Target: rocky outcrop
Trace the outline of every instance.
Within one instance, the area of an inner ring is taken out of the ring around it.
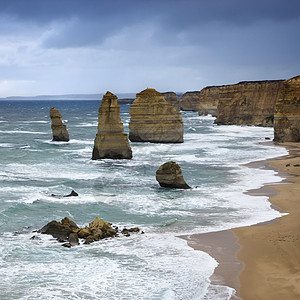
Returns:
[[[130,108],[129,112],[131,116],[129,127],[129,137],[130,141],[135,142],[171,143],[183,143],[183,123],[181,114],[177,111],[173,105],[167,102],[162,94],[161,94],[154,89],[149,88],[135,95],[137,96]]]
[[[285,81],[283,85],[283,89],[277,102],[276,102],[274,118],[274,141],[279,142],[300,142],[300,76],[298,76]]]
[[[75,222],[66,217],[59,222],[54,220],[45,225],[42,229],[38,230],[39,233],[51,235],[55,238],[60,242],[64,242],[63,246],[67,247],[71,247],[79,244],[79,239],[83,239],[85,244],[89,244],[93,242],[98,241],[102,239],[112,237],[116,237],[119,231],[117,227],[113,228],[111,224],[104,220],[97,217],[86,227],[82,228],[78,227]],[[127,229],[125,228],[120,232],[126,236],[130,236],[130,233],[136,233],[141,230],[137,227]],[[30,239],[35,240],[40,238],[36,236],[34,236]]]
[[[62,117],[59,111],[52,107],[50,110],[51,125],[53,138],[53,141],[69,141],[69,134],[66,127],[62,122]]]
[[[278,99],[283,87],[283,80],[276,80],[272,81],[241,82],[237,84],[219,87],[218,106],[218,115],[215,124],[238,125],[273,126],[273,119],[275,107],[275,104]]]
[[[118,103],[117,98],[113,93],[107,92],[103,97],[102,102],[99,109],[98,130],[96,137],[94,141],[94,147],[92,157],[92,159],[103,159],[107,158],[116,159],[132,159],[132,151],[128,139],[127,134],[123,133],[124,128],[120,118],[120,107]]]
[[[39,232],[43,234],[47,234],[52,235],[52,236],[60,241],[64,241],[68,240],[70,234],[78,229],[78,227],[73,221],[66,217],[65,218],[60,221],[62,222],[58,222],[54,220],[50,222],[38,231]]]
[[[172,161],[165,163],[159,167],[159,168],[156,172],[156,179],[162,187],[180,189],[187,189],[191,188],[186,183],[183,177],[183,175],[180,166],[175,162]]]
[[[160,93],[163,95],[167,102],[171,104],[179,111],[180,109],[178,98],[175,92],[163,92],[165,93]]]

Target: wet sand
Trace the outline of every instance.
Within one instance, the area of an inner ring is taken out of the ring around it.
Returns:
[[[264,195],[268,196],[273,208],[277,209],[282,213],[289,213],[287,215],[275,220],[258,224],[251,226],[210,233],[192,235],[184,237],[190,246],[197,250],[205,251],[217,260],[219,264],[211,278],[212,284],[230,286],[236,290],[238,296],[245,300],[292,300],[300,299],[300,172],[300,145],[295,143],[287,143],[283,145],[289,150],[289,155],[275,159],[253,163],[248,167],[261,168],[271,168],[276,170],[286,178],[283,182],[272,186],[268,185],[259,189],[246,192],[252,195]],[[237,296],[231,299],[238,299]]]

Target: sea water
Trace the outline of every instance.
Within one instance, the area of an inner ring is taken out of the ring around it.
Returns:
[[[252,224],[280,217],[280,213],[271,208],[267,197],[246,195],[245,191],[260,187],[264,184],[277,182],[282,179],[272,170],[247,168],[244,164],[257,160],[269,158],[286,154],[286,150],[280,147],[269,146],[264,143],[266,137],[273,139],[273,128],[234,126],[218,126],[213,124],[214,118],[207,116],[199,116],[193,112],[182,112],[184,127],[184,144],[131,143],[133,160],[91,160],[94,139],[97,131],[99,101],[0,101],[0,270],[1,274],[0,289],[0,299],[138,299],[229,299],[234,292],[232,288],[221,286],[211,286],[209,278],[218,264],[213,258],[201,251],[194,251],[179,235],[214,231]],[[50,236],[32,233],[52,220],[59,220],[68,216],[80,226],[85,226],[96,217],[102,218],[121,228],[139,226],[146,234],[133,234],[129,237],[122,236],[72,248],[65,248]],[[175,161],[181,166],[185,180],[193,188],[189,190],[171,190],[160,188],[155,179],[155,173],[160,165],[170,160]],[[52,142],[51,125],[48,111],[53,106],[60,110],[70,135],[70,142]],[[128,105],[121,105],[121,118],[127,133],[130,118]],[[69,194],[73,189],[79,193],[78,197],[53,197],[52,194],[61,195]],[[29,239],[34,235],[41,239]]]

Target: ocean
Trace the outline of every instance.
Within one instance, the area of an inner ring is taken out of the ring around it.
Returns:
[[[218,264],[213,258],[201,251],[194,251],[180,235],[215,231],[253,224],[282,216],[279,212],[272,209],[266,196],[249,196],[245,191],[283,180],[274,170],[248,168],[244,165],[250,162],[288,154],[284,148],[265,145],[265,137],[273,139],[273,128],[243,126],[220,126],[213,124],[214,118],[210,116],[199,116],[194,112],[182,112],[184,127],[184,144],[131,143],[133,160],[91,160],[94,139],[97,131],[99,101],[0,101],[0,271],[2,275],[0,283],[0,299],[181,299],[229,299],[235,290],[225,286],[211,286],[209,278]],[[69,248],[62,247],[53,237],[34,232],[52,220],[60,221],[63,217],[69,217],[81,227],[89,224],[95,217],[99,217],[121,228],[138,226],[146,234],[133,234],[129,237],[124,236]],[[160,188],[155,179],[155,173],[160,165],[170,160],[175,161],[181,166],[185,180],[193,188],[189,190],[171,190]],[[52,142],[51,124],[49,114],[50,107],[59,109],[70,134],[70,142]],[[121,105],[121,118],[127,133],[130,119],[129,105]],[[67,195],[73,189],[78,193],[78,197],[53,197],[52,194]],[[40,239],[30,239],[34,235]]]

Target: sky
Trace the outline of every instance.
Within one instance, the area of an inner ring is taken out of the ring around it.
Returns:
[[[102,93],[108,90],[114,93],[137,93],[149,86],[161,92],[168,91],[182,92],[199,90],[208,85],[230,84],[249,80],[286,79],[300,74],[300,0],[125,0],[0,0],[0,97],[15,96],[29,96],[45,94],[61,94]]]

